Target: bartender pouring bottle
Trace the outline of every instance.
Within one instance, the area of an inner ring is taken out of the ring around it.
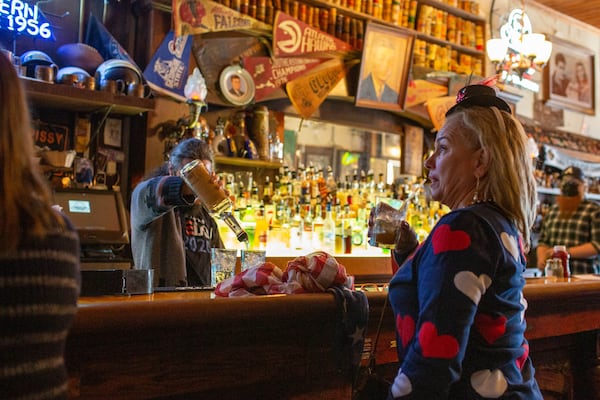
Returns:
[[[136,269],[154,269],[158,279],[158,286],[209,286],[211,282],[210,269],[211,247],[223,248],[217,225],[204,206],[197,203],[193,192],[180,175],[181,167],[198,158],[212,175],[213,157],[210,146],[204,141],[193,138],[184,140],[171,151],[169,160],[148,178],[137,185],[132,193],[131,208],[132,252]]]
[[[552,257],[554,246],[565,246],[570,258],[570,264],[571,274],[583,274],[600,273],[599,253],[600,249],[600,205],[585,198],[587,187],[584,175],[581,169],[571,165],[563,171],[560,186],[560,193],[547,215],[543,219],[536,253],[537,257],[537,267],[543,271],[547,259]]]

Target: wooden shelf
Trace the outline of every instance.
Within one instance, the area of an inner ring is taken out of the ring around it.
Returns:
[[[133,115],[150,111],[154,109],[155,103],[153,99],[140,98],[118,94],[113,94],[102,91],[95,91],[73,87],[68,85],[54,84],[27,78],[21,78],[29,100],[37,106],[52,108],[68,109],[72,111],[83,112],[94,112],[105,111],[111,108],[111,113],[116,114]]]
[[[486,54],[482,51],[471,47],[465,46],[451,42],[432,36],[423,33],[417,32],[416,34],[418,38],[426,41],[431,43],[435,43],[442,46],[449,46],[458,51],[464,53],[472,55],[482,57]]]
[[[469,20],[474,22],[478,22],[485,23],[486,19],[483,17],[463,10],[459,8],[454,7],[440,1],[434,0],[417,0],[421,4],[428,5],[437,9],[445,11],[450,13],[458,17]]]

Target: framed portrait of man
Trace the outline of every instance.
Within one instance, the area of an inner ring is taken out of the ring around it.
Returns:
[[[565,108],[583,113],[595,115],[595,97],[594,93],[595,83],[595,61],[594,52],[588,49],[552,36],[550,39],[553,45],[552,55],[545,68],[544,81],[544,98],[546,104],[552,107]]]
[[[401,111],[404,107],[414,42],[414,35],[407,30],[379,24],[369,21],[366,28],[363,51],[360,66],[360,70],[355,103],[359,107],[374,108],[395,111]]]

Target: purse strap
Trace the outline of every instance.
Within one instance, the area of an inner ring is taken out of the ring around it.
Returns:
[[[382,326],[384,316],[388,303],[388,295],[386,294],[384,302],[381,313],[379,319],[375,337],[371,347],[369,358],[368,365],[369,370],[374,370],[376,363],[376,351],[379,338]]]

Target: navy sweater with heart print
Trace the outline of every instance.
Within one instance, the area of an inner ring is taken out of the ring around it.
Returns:
[[[525,399],[529,400],[542,399],[529,355],[529,347],[524,335],[526,325],[524,316],[527,305],[522,292],[525,281],[521,275],[525,268],[526,262],[520,235],[515,227],[493,203],[483,203],[456,210],[442,217],[428,237],[400,267],[390,282],[389,296],[395,317],[400,368],[391,388],[391,397],[395,399]]]

